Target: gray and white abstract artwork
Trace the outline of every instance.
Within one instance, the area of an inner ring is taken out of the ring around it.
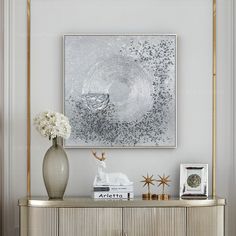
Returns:
[[[64,147],[176,147],[176,35],[66,35],[64,38],[64,109],[65,115],[69,118],[72,128],[72,132],[70,138],[64,142]]]

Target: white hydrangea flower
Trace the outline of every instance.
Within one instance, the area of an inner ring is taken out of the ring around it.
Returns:
[[[48,111],[38,114],[34,119],[34,124],[36,128],[41,135],[50,139],[56,138],[57,137],[61,137],[65,139],[68,139],[70,135],[71,131],[71,126],[70,126],[68,118],[62,114],[57,112]]]

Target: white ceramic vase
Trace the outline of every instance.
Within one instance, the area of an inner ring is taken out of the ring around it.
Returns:
[[[45,185],[49,198],[50,199],[63,199],[64,193],[68,182],[69,174],[69,165],[67,156],[62,146],[58,144],[58,140],[59,139],[55,138],[51,141],[53,142],[52,146],[48,149],[44,157],[43,164],[43,177]]]

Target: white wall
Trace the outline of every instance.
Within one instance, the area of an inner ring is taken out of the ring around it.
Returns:
[[[109,171],[121,171],[127,174],[135,183],[135,194],[140,195],[143,191],[140,181],[147,172],[156,176],[163,173],[171,175],[172,184],[168,191],[172,195],[178,195],[179,181],[179,164],[197,162],[208,163],[211,170],[211,113],[212,109],[211,96],[212,53],[212,0],[119,0],[32,0],[32,95],[32,117],[37,113],[47,109],[62,111],[62,35],[66,33],[176,33],[178,37],[178,145],[177,149],[154,149],[150,150],[140,149],[121,149],[105,150],[107,154]],[[26,0],[5,0],[5,19],[9,20],[10,30],[6,32],[8,56],[5,60],[9,62],[6,66],[9,71],[5,76],[6,85],[9,90],[6,96],[5,107],[9,107],[5,115],[9,118],[5,121],[8,128],[5,132],[5,161],[8,199],[7,203],[8,209],[5,231],[10,235],[18,235],[18,216],[17,199],[26,195],[26,26]],[[233,172],[233,155],[232,82],[232,6],[233,0],[218,0],[218,66],[217,129],[218,144],[217,191],[218,195],[228,198],[230,207],[233,203],[231,196],[230,186]],[[90,195],[91,186],[96,170],[94,161],[89,150],[85,149],[67,150],[70,164],[70,177],[66,194],[75,196]],[[43,157],[50,144],[47,140],[42,138],[32,126],[32,195],[46,195],[43,183],[41,171]],[[228,221],[230,230],[229,236],[234,236],[236,232],[231,221]],[[231,209],[225,216],[234,215]],[[208,177],[211,184],[211,171]]]
[[[178,148],[174,150],[107,150],[109,170],[124,171],[135,183],[135,194],[140,194],[143,186],[139,182],[145,173],[156,174],[170,173],[173,182],[170,191],[173,195],[178,195],[179,169],[179,162],[205,162],[210,163],[211,157],[211,48],[211,1],[202,0],[180,1],[181,5],[175,1],[148,1],[135,0],[128,1],[113,1],[109,0],[97,1],[79,1],[67,0],[55,1],[33,0],[32,5],[32,115],[44,110],[49,109],[62,111],[62,34],[67,33],[100,33],[153,33],[176,33],[178,37],[178,135]],[[90,150],[67,150],[71,166],[70,179],[66,194],[73,195],[90,195],[92,180],[95,173],[95,163]],[[45,151],[49,144],[47,140],[43,140],[33,127],[32,132],[32,165],[33,179],[32,192],[38,195],[46,193],[42,181],[40,168]],[[199,18],[205,24],[199,24]],[[86,175],[88,181],[83,181]],[[42,90],[44,94],[42,99],[42,94]]]

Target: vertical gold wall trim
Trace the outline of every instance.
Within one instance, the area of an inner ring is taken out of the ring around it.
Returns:
[[[216,23],[217,25],[216,18],[216,0],[213,0],[213,67],[212,90],[212,135],[212,196],[215,197],[216,195],[216,36],[217,38],[216,31]]]
[[[27,0],[27,195],[30,196],[31,196],[31,91],[30,87],[31,83],[30,84],[31,76],[31,66],[30,62],[31,52],[31,0]]]

